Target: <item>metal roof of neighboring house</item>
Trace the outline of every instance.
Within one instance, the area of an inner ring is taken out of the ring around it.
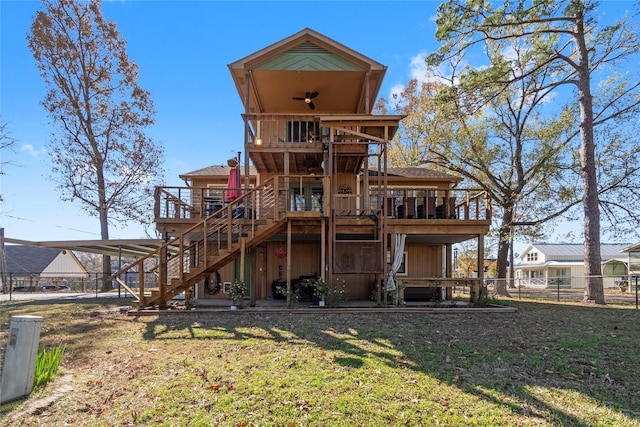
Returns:
[[[63,250],[62,249],[17,245],[5,245],[5,253],[7,265],[7,272],[14,273],[33,273],[38,274],[43,272]]]
[[[583,259],[584,255],[584,245],[580,243],[535,243],[528,246],[526,250],[521,254],[520,258],[523,259],[534,248],[538,251],[546,256],[550,256],[554,257],[565,256],[568,258],[579,258]],[[618,244],[601,244],[601,258],[604,260],[620,256],[621,251],[629,246],[629,243],[622,243]]]

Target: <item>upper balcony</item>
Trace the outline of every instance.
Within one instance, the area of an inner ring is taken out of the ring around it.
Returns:
[[[245,149],[259,173],[268,174],[284,174],[287,168],[290,174],[300,174],[321,173],[328,157],[332,157],[333,173],[357,173],[369,154],[371,145],[386,144],[394,135],[402,116],[351,115],[275,114],[246,114],[242,116],[247,124],[247,129]]]

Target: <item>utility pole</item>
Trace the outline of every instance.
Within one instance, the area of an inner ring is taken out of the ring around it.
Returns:
[[[8,293],[7,279],[6,281],[7,275],[7,268],[5,248],[4,235],[4,228],[0,228],[0,280],[2,283],[2,293]]]

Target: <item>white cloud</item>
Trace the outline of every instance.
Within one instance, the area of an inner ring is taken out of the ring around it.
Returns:
[[[450,81],[442,76],[449,76],[451,73],[448,66],[445,63],[441,64],[435,69],[428,67],[426,63],[426,52],[421,52],[412,58],[409,65],[411,78],[415,79],[420,83],[425,83],[429,82],[434,83],[450,84]]]
[[[35,159],[39,160],[41,155],[45,155],[46,151],[44,147],[37,149],[32,145],[30,144],[25,144],[23,145],[22,145],[20,150],[24,152],[26,152],[32,157]]]
[[[426,62],[426,52],[421,52],[414,56],[411,60],[409,65],[411,77],[416,79],[421,82],[425,81],[428,75],[428,72]]]
[[[511,45],[509,45],[503,49],[501,53],[504,58],[508,60],[514,60],[518,58],[518,54],[514,47]]]

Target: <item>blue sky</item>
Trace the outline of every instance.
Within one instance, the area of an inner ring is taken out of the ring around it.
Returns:
[[[129,57],[140,66],[140,83],[152,93],[157,113],[156,122],[149,134],[166,148],[166,185],[182,185],[179,174],[226,161],[233,152],[242,150],[242,106],[227,68],[228,64],[307,27],[311,28],[387,66],[388,70],[380,95],[387,97],[395,87],[422,73],[422,55],[437,49],[434,19],[438,1],[322,1],[251,2],[177,1],[104,1],[103,14],[117,24],[122,37],[127,39]],[[0,0],[0,113],[17,142],[13,151],[4,150],[2,160],[17,165],[6,167],[0,182],[0,192],[4,200],[0,206],[0,224],[8,237],[30,240],[58,240],[99,239],[99,221],[85,213],[78,204],[61,203],[51,176],[51,164],[45,148],[51,132],[46,113],[40,103],[46,90],[26,43],[26,36],[40,2]],[[146,238],[143,227],[132,224],[127,227],[115,226],[110,229],[111,238]],[[607,8],[617,12],[632,6],[630,1],[605,2]]]
[[[227,68],[228,64],[307,27],[312,28],[388,66],[382,95],[387,96],[392,86],[406,83],[411,77],[410,63],[417,54],[436,49],[433,19],[438,2],[226,2],[201,1],[108,1],[103,3],[103,14],[117,24],[122,37],[128,39],[128,56],[140,66],[140,84],[152,92],[157,113],[156,123],[149,132],[166,150],[166,185],[182,185],[179,174],[226,161],[234,151],[242,151],[242,106]],[[0,112],[17,142],[13,151],[2,152],[2,160],[19,165],[6,167],[0,189],[4,201],[1,206],[0,221],[7,237],[34,240],[99,239],[99,223],[80,209],[79,205],[60,202],[51,177],[51,165],[45,148],[51,132],[46,113],[40,103],[46,89],[25,41],[39,2],[1,0],[0,4],[1,34]],[[132,224],[129,228],[111,227],[111,238],[133,238],[146,237],[143,228]],[[410,20],[412,25],[397,25]]]

